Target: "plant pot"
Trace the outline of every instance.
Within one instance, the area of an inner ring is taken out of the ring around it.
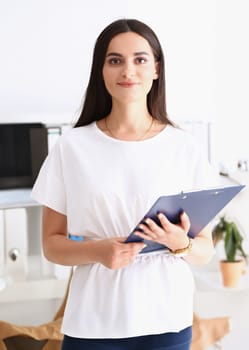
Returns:
[[[223,285],[226,287],[230,287],[234,288],[239,286],[241,277],[243,271],[244,265],[244,261],[242,260],[238,260],[233,262],[229,262],[224,260],[220,262],[220,268],[222,276]]]

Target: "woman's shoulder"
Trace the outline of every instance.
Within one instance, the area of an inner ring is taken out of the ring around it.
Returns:
[[[167,125],[167,135],[174,140],[176,141],[174,142],[187,143],[185,144],[195,145],[197,142],[197,138],[189,131],[188,130],[176,125],[177,126]]]
[[[62,133],[59,136],[53,143],[50,147],[49,152],[55,154],[59,152],[60,153],[64,153],[64,150],[73,148],[74,149],[79,147],[82,149],[89,145],[89,142],[94,142],[95,137],[94,136],[94,127],[93,123],[86,126],[77,127],[69,126],[68,127],[63,129]]]
[[[69,127],[62,133],[60,137],[61,143],[65,143],[73,141],[75,141],[79,138],[90,136],[92,137],[94,135],[95,131],[95,122],[91,122],[93,123],[87,125],[78,127],[74,127],[73,125]]]

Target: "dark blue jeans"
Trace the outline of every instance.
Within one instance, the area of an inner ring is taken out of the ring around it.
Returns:
[[[156,335],[151,335],[135,337],[118,339],[114,338],[110,339],[87,339],[75,338],[67,336],[64,336],[64,338],[62,346],[62,350],[189,350],[192,338],[192,327],[189,327],[177,333],[167,333]]]

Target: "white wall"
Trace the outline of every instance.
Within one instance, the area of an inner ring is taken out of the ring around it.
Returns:
[[[111,21],[121,17],[135,17],[148,23],[157,33],[162,43],[165,52],[167,65],[167,98],[169,114],[176,120],[189,120],[212,121],[219,134],[214,141],[215,157],[218,162],[221,158],[226,162],[248,157],[248,143],[245,125],[248,109],[245,83],[249,79],[247,40],[248,24],[246,6],[246,0],[156,0],[152,1],[134,0],[117,1],[113,0],[93,0],[89,1],[77,0],[9,0],[0,2],[0,38],[1,46],[0,69],[0,122],[26,121],[69,122],[74,121],[81,103],[88,78],[92,51],[95,40],[100,31]]]
[[[139,0],[135,1],[129,0],[122,2],[111,0],[107,1],[57,0],[50,1],[16,0],[11,0],[1,4],[1,31],[3,35],[1,42],[3,55],[1,65],[1,87],[0,94],[1,100],[0,121],[27,119],[71,120],[80,104],[88,77],[93,45],[97,36],[107,23],[121,17],[134,17],[145,21],[154,28],[164,47],[167,63],[168,106],[170,114],[174,117],[185,119],[202,119],[206,120],[214,117],[214,96],[213,92],[215,71],[214,62],[215,14],[214,1],[201,3],[197,0],[183,1],[162,1],[147,2]]]
[[[248,93],[249,89],[248,85],[249,77],[249,52],[248,35],[249,31],[248,10],[248,0],[217,0],[216,40],[216,82],[217,86],[216,91],[216,110],[217,116],[216,118],[219,134],[217,138],[217,156],[226,163],[235,163],[237,158],[244,158],[249,159],[248,120],[249,114]]]
[[[174,118],[182,120],[196,120],[209,121],[215,118],[215,22],[216,14],[215,1],[181,0],[151,1],[135,0],[129,7],[129,15],[140,18],[148,23],[156,32],[163,46],[166,58],[166,69],[168,112]]]
[[[65,0],[21,0],[11,0],[0,4],[0,25],[2,52],[0,71],[1,75],[0,97],[1,101],[0,112],[0,121],[28,121],[41,120],[47,122],[70,122],[79,107],[84,91],[89,72],[89,67],[93,45],[97,34],[116,14],[120,15],[127,12],[126,6],[114,1],[109,1],[111,11],[106,11],[106,2],[99,1]],[[106,12],[106,17],[102,14]]]

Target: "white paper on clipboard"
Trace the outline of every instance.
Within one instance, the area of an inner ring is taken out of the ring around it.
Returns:
[[[138,242],[143,241],[148,245],[140,253],[145,253],[157,250],[166,249],[167,247],[161,244],[148,240],[144,240],[133,233],[138,229],[138,225],[143,222],[146,218],[150,218],[160,225],[159,219],[156,217],[160,212],[166,215],[167,218],[173,223],[178,224],[181,212],[185,211],[190,218],[191,226],[188,235],[193,238],[209,223],[210,223],[221,210],[246,186],[244,185],[234,185],[236,186],[219,187],[188,192],[182,192],[175,195],[163,196],[159,197],[156,201],[127,238],[126,242]]]

